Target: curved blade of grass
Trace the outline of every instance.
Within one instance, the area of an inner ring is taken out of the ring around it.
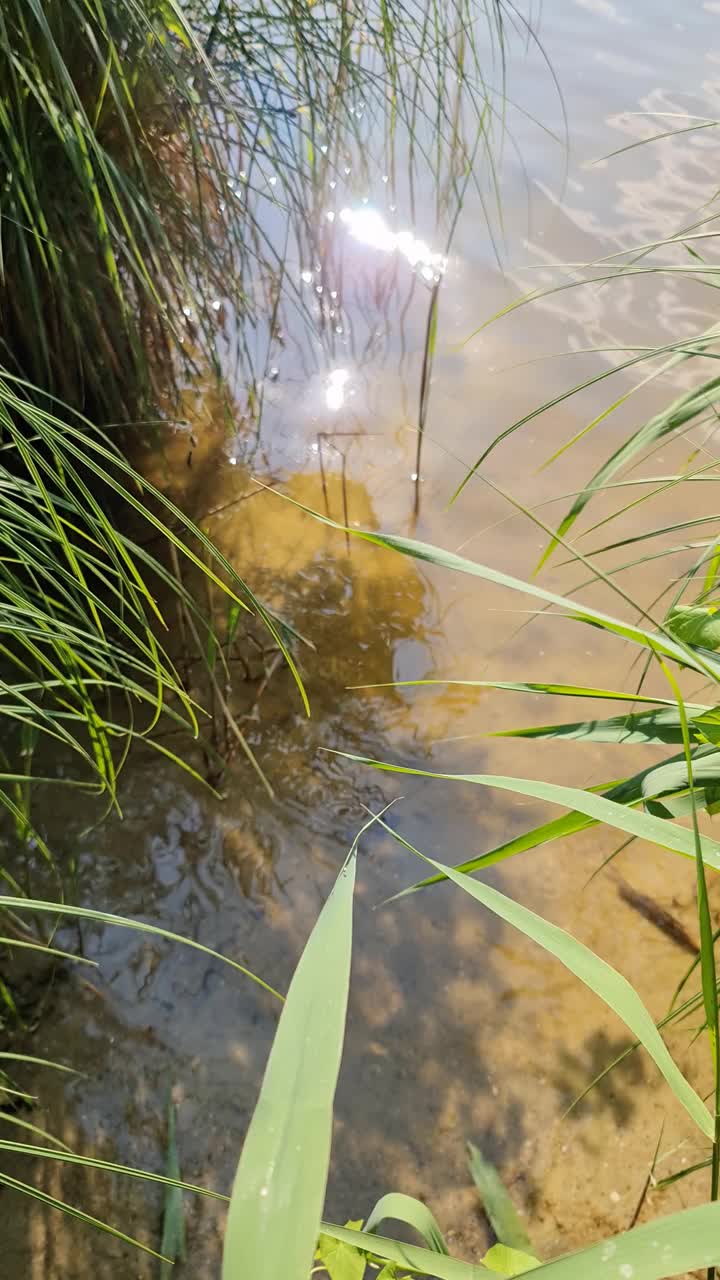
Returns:
[[[373,818],[358,835],[312,932],[293,976],[268,1061],[261,1090],[240,1157],[233,1188],[223,1251],[222,1280],[245,1280],[249,1276],[263,1276],[264,1280],[307,1280],[318,1238],[330,1157],[333,1105],[343,1045],[351,960],[353,898],[357,844]]]
[[[150,1171],[75,1153],[70,1151],[54,1150],[33,1145],[0,1139],[0,1150],[6,1150],[11,1153],[52,1160],[86,1167],[150,1182],[215,1199],[223,1203],[229,1203],[230,1197],[214,1190],[196,1184],[188,1183],[170,1176],[154,1173]]]
[[[693,780],[695,784],[720,782],[720,752],[712,749],[708,755],[700,755],[696,747],[696,755],[692,757],[690,771],[685,760],[664,763],[646,772],[643,779],[642,788],[644,797],[658,797],[668,793],[672,793],[692,786]]]
[[[447,1255],[449,1252],[443,1236],[433,1214],[423,1202],[402,1193],[388,1193],[377,1202],[370,1214],[365,1225],[365,1231],[372,1232],[384,1221],[392,1219],[409,1225],[422,1237],[427,1247],[435,1252]]]
[[[525,727],[495,731],[487,736],[551,740],[580,740],[610,743],[656,745],[682,744],[682,733],[678,709],[665,708],[656,711],[618,716],[605,719]]]
[[[720,378],[714,377],[700,386],[680,395],[671,405],[651,419],[619,447],[596,472],[558,526],[558,536],[563,537],[572,527],[593,496],[603,488],[607,482],[613,479],[619,469],[638,455],[643,449],[651,447],[655,442],[681,429],[716,402],[720,391]],[[539,561],[540,566],[545,562],[557,544],[557,537],[551,540]]]
[[[0,1060],[6,1060],[27,1063],[47,1067],[71,1074],[78,1075],[79,1073],[72,1067],[50,1060],[44,1058],[26,1054],[7,1051],[0,1051]]]
[[[687,1166],[664,1178],[656,1180],[655,1185],[657,1189],[664,1189],[674,1184],[695,1173],[712,1167],[712,1159],[710,1158],[688,1166]]]
[[[262,486],[283,500],[302,510],[319,522],[346,534],[450,571],[468,574],[557,606],[563,615],[592,625],[638,644],[656,654],[661,654],[716,679],[720,678],[720,663],[712,657],[700,656],[682,642],[660,632],[651,633],[630,623],[619,620],[579,601],[545,590],[534,582],[528,582],[427,543],[397,535],[366,530],[344,525],[267,486]]]
[[[59,1149],[66,1153],[71,1153],[71,1148],[59,1139],[41,1127],[34,1124],[11,1112],[0,1110],[0,1123],[10,1124],[36,1134],[44,1140],[53,1144]]]
[[[558,959],[571,972],[600,997],[641,1042],[658,1067],[675,1095],[704,1135],[712,1139],[714,1135],[714,1121],[705,1105],[679,1069],[666,1047],[651,1016],[635,990],[624,977],[573,936],[486,884],[442,865],[426,855],[421,854],[422,859],[438,870],[443,870],[451,880],[472,897]]]
[[[515,855],[540,846],[553,840],[562,838],[597,825],[597,821],[579,813],[574,812],[560,818],[539,825],[483,854],[477,855],[456,865],[454,869],[467,873],[482,870]],[[616,798],[624,804],[639,803],[641,798],[638,778],[629,780],[635,785],[628,795],[628,782],[622,782],[613,786],[607,783],[593,789],[606,794],[610,798]],[[446,880],[445,874],[426,877],[390,898],[388,902],[396,901],[419,890]],[[409,846],[411,852],[416,852],[413,846]]]
[[[559,696],[578,697],[675,707],[674,700],[631,692],[610,690],[594,687],[558,683],[446,679],[420,679],[349,686],[347,688],[354,691],[387,688],[422,687],[428,686],[465,687]],[[704,711],[709,709],[703,705],[686,704],[691,710]]]
[[[678,343],[674,341],[662,346],[643,350],[587,379],[536,407],[499,433],[486,447],[455,489],[450,500],[453,504],[490,454],[507,438],[539,416],[585,390],[641,362],[671,353],[663,364],[617,398],[552,456],[557,456],[586,435],[629,399],[636,391],[664,375],[678,364],[691,357],[684,349],[678,350]],[[533,290],[504,307],[471,334],[465,341],[469,342],[491,323],[535,300],[576,288],[584,284],[608,282],[627,272],[618,264],[616,271],[588,279],[567,281],[548,289]],[[715,333],[711,330],[692,339],[698,346],[716,339]]]
[[[704,1267],[720,1260],[720,1205],[713,1203],[686,1210],[661,1218],[610,1238],[588,1248],[543,1264],[533,1272],[533,1280],[610,1280],[611,1276],[629,1280],[660,1280]],[[483,1267],[389,1240],[374,1234],[323,1223],[323,1232],[380,1258],[406,1266],[436,1280],[487,1280],[488,1273]]]
[[[22,1181],[0,1171],[0,1184],[23,1193],[50,1207],[60,1210],[66,1215],[77,1219],[86,1225],[91,1226],[162,1261],[169,1261],[145,1244],[97,1218],[45,1192],[33,1185]]]
[[[696,857],[692,833],[673,823],[619,804],[606,796],[572,787],[521,778],[476,774],[448,774],[385,762],[340,751],[330,753],[382,771],[449,781],[465,782],[507,791],[565,807],[583,814],[598,821],[687,857]],[[705,863],[720,871],[720,843],[702,836],[702,850]]]
[[[423,1247],[410,1245],[396,1241],[384,1236],[358,1229],[340,1226],[323,1221],[322,1234],[367,1252],[371,1256],[438,1280],[488,1280],[488,1272],[483,1266],[465,1262]]]
[[[0,895],[0,908],[4,907],[15,910],[66,917],[82,918],[146,933],[184,945],[219,960],[240,972],[278,999],[283,999],[280,993],[251,971],[228,957],[194,940],[152,924],[66,903],[55,903],[25,898]]]
[[[98,962],[84,956],[68,952],[40,943],[8,937],[0,937],[0,945],[3,945],[36,951],[47,955],[51,955],[75,963],[84,964],[94,967],[98,967]]]

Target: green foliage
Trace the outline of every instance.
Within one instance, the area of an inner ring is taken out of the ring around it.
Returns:
[[[321,1233],[317,1245],[315,1257],[327,1273],[329,1280],[363,1280],[366,1270],[366,1255],[361,1251],[348,1244]],[[362,1227],[362,1220],[348,1222],[344,1224],[350,1229],[358,1229]]]

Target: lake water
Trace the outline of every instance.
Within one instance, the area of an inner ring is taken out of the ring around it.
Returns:
[[[632,653],[560,617],[530,618],[527,598],[344,538],[255,484],[255,478],[341,522],[417,536],[522,578],[532,575],[546,537],[504,494],[552,524],[602,459],[672,393],[668,382],[645,387],[549,469],[541,464],[633,383],[626,374],[563,401],[504,443],[450,509],[447,502],[467,468],[498,433],[537,406],[608,367],[623,351],[700,332],[716,320],[712,290],[674,274],[563,290],[473,332],[526,290],[573,278],[573,266],[662,238],[693,222],[717,188],[720,153],[714,129],[601,158],[649,134],[717,115],[720,102],[720,5],[558,0],[532,13],[539,44],[519,33],[508,44],[506,137],[498,172],[501,210],[487,222],[478,193],[467,192],[442,283],[432,389],[423,450],[419,518],[413,518],[417,409],[430,288],[388,244],[385,226],[425,239],[432,252],[445,252],[422,184],[414,224],[385,188],[355,189],[352,171],[321,208],[342,265],[342,309],[318,294],[322,326],[289,328],[265,372],[260,437],[241,424],[231,435],[211,388],[198,383],[186,399],[195,443],[189,468],[187,432],[173,435],[143,465],[202,521],[260,596],[278,608],[316,648],[301,655],[313,715],[307,720],[289,674],[279,668],[261,689],[262,662],[235,691],[253,749],[275,792],[274,801],[241,758],[227,771],[222,802],[150,751],[138,751],[122,775],[122,815],[87,833],[89,815],[56,798],[43,819],[59,855],[76,857],[80,898],[154,921],[231,955],[283,989],[365,811],[397,795],[392,822],[418,849],[453,864],[498,844],[555,813],[493,789],[374,772],[323,751],[325,747],[440,771],[512,774],[588,786],[627,773],[650,758],[633,747],[507,741],[486,736],[503,728],[575,717],[576,705],[556,698],[452,688],[357,690],[354,686],[422,678],[558,681],[633,688]],[[559,965],[448,885],[382,909],[382,901],[423,874],[418,863],[390,840],[371,833],[360,854],[352,989],[327,1208],[334,1220],[363,1217],[388,1189],[425,1196],[458,1255],[478,1259],[490,1238],[467,1172],[464,1143],[470,1138],[499,1166],[540,1253],[549,1256],[629,1225],[664,1121],[662,1173],[697,1158],[697,1144],[671,1094],[651,1067],[635,1056],[567,1117],[568,1104],[627,1042],[621,1025]],[[182,1176],[227,1191],[277,1021],[273,1000],[218,962],[117,930],[82,927],[85,950],[100,966],[54,983],[30,1051],[73,1064],[83,1076],[29,1079],[46,1102],[39,1119],[77,1149],[161,1170],[167,1088],[175,1089]],[[693,866],[637,844],[588,884],[614,845],[610,832],[593,832],[521,855],[490,873],[490,881],[578,936],[628,976],[658,1017],[688,958],[618,894],[626,881],[693,927]],[[123,1246],[17,1198],[3,1275],[46,1279],[155,1275],[152,1265]],[[162,1197],[155,1189],[49,1163],[36,1174],[42,1187],[158,1245]],[[180,1275],[218,1275],[221,1215],[213,1201],[188,1201],[189,1261]],[[670,555],[622,578],[627,589],[649,604],[686,560]],[[639,474],[671,474],[699,447],[712,457],[712,434],[661,448]],[[331,277],[297,251],[286,268],[307,302]],[[649,1197],[642,1214],[668,1212],[705,1194],[704,1179]],[[556,558],[540,579],[548,589],[570,591],[588,575]],[[670,1045],[702,1088],[704,1051],[677,1034]],[[670,522],[689,515],[685,490],[669,490],[656,510]],[[626,608],[602,583],[585,596],[612,611]],[[643,507],[623,517],[617,538],[643,528]],[[712,485],[701,486],[693,515],[712,512]],[[612,538],[599,531],[580,544],[589,550]]]

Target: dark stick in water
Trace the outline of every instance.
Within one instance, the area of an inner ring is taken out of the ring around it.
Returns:
[[[668,911],[651,898],[637,891],[624,880],[618,880],[618,892],[623,900],[676,944],[697,958],[699,951],[699,945],[690,935],[679,921]]]

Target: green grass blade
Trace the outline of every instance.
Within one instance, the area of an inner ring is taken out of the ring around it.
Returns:
[[[488,736],[549,740],[579,740],[591,742],[619,743],[625,745],[676,745],[682,743],[682,732],[678,708],[664,708],[656,711],[622,715],[605,719],[525,727],[495,731]]]
[[[65,903],[55,903],[25,898],[0,895],[0,907],[40,914],[47,914],[63,917],[81,918],[147,933],[174,942],[180,943],[231,966],[253,981],[278,999],[283,1000],[281,994],[244,966],[224,955],[192,939],[149,923],[122,917],[109,913]]]
[[[532,1254],[532,1244],[520,1220],[514,1205],[505,1187],[495,1166],[484,1157],[481,1152],[472,1142],[468,1142],[467,1147],[470,1172],[481,1199],[483,1207],[498,1241],[514,1250],[518,1250],[526,1254]]]
[[[358,836],[309,938],[293,976],[268,1061],[259,1098],[241,1154],[233,1188],[223,1251],[222,1280],[239,1280],[262,1275],[263,1280],[307,1280],[318,1238],[329,1165],[334,1097],[342,1053],[351,963],[353,894]]]
[[[720,1190],[720,1072],[719,1043],[720,1035],[716,967],[713,929],[695,800],[693,780],[693,767],[687,718],[679,686],[672,673],[663,662],[662,667],[676,698],[681,719],[688,782],[692,804],[691,816],[696,855],[696,874],[698,918],[700,937],[700,952],[701,984],[707,1031],[710,1041],[714,1079],[714,1125],[711,1182],[711,1199],[717,1201]],[[711,1265],[708,1271],[708,1280],[714,1280],[715,1268]]]
[[[446,867],[425,855],[419,855],[437,870],[443,869],[449,878],[468,894],[552,954],[605,1002],[643,1045],[656,1064],[674,1093],[703,1134],[712,1139],[714,1134],[714,1121],[705,1105],[679,1069],[667,1049],[650,1014],[632,986],[623,976],[571,935],[488,885]]]
[[[0,1171],[0,1184],[34,1198],[47,1206],[60,1210],[66,1215],[77,1219],[85,1225],[93,1226],[103,1232],[160,1260],[162,1256],[135,1238],[91,1215],[68,1204],[32,1185],[10,1176]]]
[[[379,761],[345,752],[333,751],[332,754],[385,771],[414,776],[469,783],[507,791],[565,807],[629,834],[649,841],[669,850],[695,859],[693,833],[676,824],[636,810],[593,792],[546,782],[498,775],[464,774],[447,774]],[[702,837],[702,850],[705,863],[720,871],[720,845],[707,837]],[[438,870],[448,871],[441,865]]]
[[[456,1259],[426,1248],[405,1244],[377,1234],[324,1222],[321,1227],[323,1234],[358,1249],[366,1251],[373,1256],[437,1280],[488,1280],[488,1273],[484,1267]]]
[[[161,1280],[169,1280],[173,1273],[173,1264],[178,1260],[184,1261],[186,1256],[186,1243],[184,1214],[182,1192],[179,1186],[181,1178],[176,1136],[176,1109],[170,1093],[167,1108],[167,1142],[166,1177],[171,1181],[166,1186],[163,1213],[163,1226],[161,1246],[161,1253],[165,1259],[171,1260],[161,1262],[160,1273]]]
[[[660,1218],[533,1269],[533,1280],[662,1280],[720,1262],[720,1205],[712,1203]],[[323,1222],[324,1233],[377,1256],[438,1280],[488,1280],[488,1272],[481,1266],[436,1254],[429,1250],[401,1244],[376,1235]]]
[[[673,707],[677,706],[674,700],[645,695],[638,693],[559,683],[446,679],[419,679],[350,686],[347,688],[354,691],[393,688],[438,686],[447,687],[465,687],[556,696],[589,698]],[[699,704],[686,704],[691,710],[704,711],[709,709]]]
[[[659,632],[652,632],[615,618],[579,601],[545,590],[534,582],[528,582],[430,544],[398,535],[377,532],[346,526],[275,490],[268,490],[324,524],[346,534],[441,568],[470,575],[557,606],[563,615],[589,624],[649,649],[653,654],[661,654],[716,679],[720,677],[720,664],[711,657],[701,657],[685,644]]]
[[[381,1222],[392,1219],[409,1225],[422,1237],[427,1247],[438,1253],[449,1254],[448,1248],[434,1216],[425,1204],[413,1197],[400,1193],[389,1193],[378,1201],[371,1212],[365,1225],[365,1230],[369,1232],[375,1231]]]
[[[538,847],[555,839],[559,839],[596,825],[596,821],[578,813],[572,813],[537,826],[519,836],[484,853],[465,860],[455,866],[456,870],[470,873],[481,870],[518,854]],[[426,877],[387,900],[396,901],[419,890],[444,881],[448,878],[443,873]],[[609,784],[605,784],[597,790],[605,791],[609,790]],[[412,846],[408,846],[411,852],[416,852]]]
[[[15,1142],[2,1139],[0,1143],[0,1149],[11,1153],[73,1164],[109,1173],[116,1174],[159,1184],[163,1186],[211,1198],[229,1204],[229,1196],[206,1187],[186,1182],[167,1175],[156,1174],[150,1171],[75,1153],[69,1151],[49,1149],[26,1143]]]

